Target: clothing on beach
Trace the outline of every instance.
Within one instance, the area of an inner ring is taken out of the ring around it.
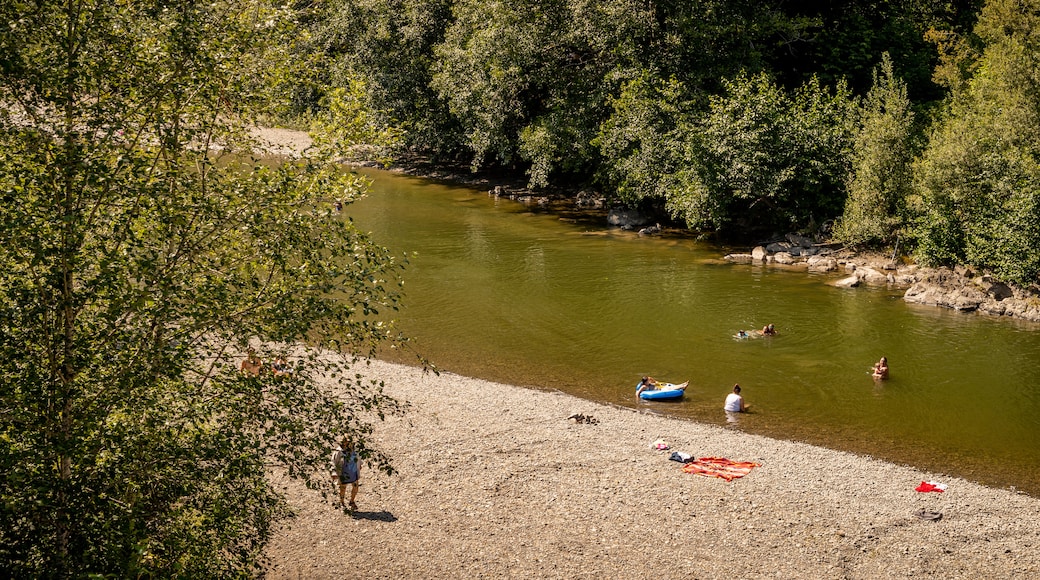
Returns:
[[[920,492],[933,492],[942,493],[947,489],[947,485],[938,482],[932,481],[927,482],[923,481],[915,489],[915,491]]]
[[[669,460],[676,461],[681,463],[685,463],[692,460],[693,458],[690,454],[680,451],[676,451],[670,454]]]

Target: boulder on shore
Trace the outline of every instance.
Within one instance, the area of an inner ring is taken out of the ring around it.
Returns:
[[[813,255],[807,261],[807,265],[810,272],[830,272],[838,269],[838,263],[834,258],[827,256]]]
[[[963,311],[975,311],[987,300],[988,296],[963,276],[946,268],[941,268],[927,274],[918,282],[909,288],[904,295],[904,300],[908,302],[947,307]]]

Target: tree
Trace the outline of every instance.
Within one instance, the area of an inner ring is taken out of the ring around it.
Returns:
[[[973,76],[954,94],[943,118],[934,128],[927,147],[914,171],[921,215],[918,229],[921,260],[935,264],[961,263],[992,271],[1005,280],[1026,283],[1035,281],[1040,271],[1040,181],[1040,81],[1035,74],[1040,68],[1040,46],[1032,34],[1040,24],[1040,8],[1035,1],[991,0],[985,6],[975,31],[985,44]]]
[[[835,230],[835,238],[851,245],[868,245],[888,242],[902,225],[905,217],[905,204],[911,190],[912,179],[910,169],[913,158],[911,144],[913,117],[905,83],[895,77],[891,60],[886,52],[879,67],[874,72],[874,84],[862,105],[859,131],[855,139],[852,156],[852,172],[848,187],[848,194],[842,219]]]
[[[430,86],[434,68],[434,47],[442,41],[451,19],[451,10],[454,0],[334,0],[326,3],[327,7],[311,26],[314,30],[313,45],[323,53],[324,66],[315,67],[325,72],[330,86],[346,88],[358,78],[365,79],[365,102],[370,109],[382,113],[382,122],[400,125],[407,131],[403,141],[408,146],[433,153],[442,159],[461,155],[462,139],[459,127],[448,111],[447,105]]]
[[[756,5],[706,0],[693,2],[554,0],[549,1],[487,2],[483,0],[459,0],[453,7],[454,19],[436,50],[432,84],[464,130],[475,167],[491,164],[516,165],[527,169],[532,185],[545,186],[554,177],[587,177],[600,169],[599,148],[593,144],[623,86],[651,71],[661,79],[676,79],[689,94],[681,96],[686,101],[700,100],[719,86],[718,78],[761,63],[758,41],[791,26],[778,20],[776,11]]]
[[[351,434],[369,463],[392,472],[388,457],[366,443],[372,420],[401,408],[375,384],[348,370],[382,343],[400,343],[388,318],[398,305],[397,273],[403,264],[330,209],[333,197],[348,203],[362,191],[360,183],[317,156],[275,166],[255,162],[247,131],[253,111],[264,108],[271,74],[285,75],[284,48],[295,35],[290,13],[264,1],[169,2],[48,1],[0,4],[0,196],[0,260],[0,470],[0,574],[7,577],[119,576],[220,577],[256,574],[274,522],[289,514],[284,498],[265,478],[276,466],[316,487],[328,484],[324,469],[335,437]],[[285,354],[295,363],[290,378],[241,373],[235,367],[249,345],[266,357]]]
[[[789,96],[764,74],[749,76],[743,74],[726,83],[726,94],[711,98],[710,108],[690,142],[689,163],[682,173],[682,180],[673,179],[667,201],[673,213],[693,227],[703,225],[723,229],[737,225],[742,229],[803,228],[815,219],[837,213],[844,195],[843,182],[847,173],[853,101],[842,84],[833,93],[812,80]]]
[[[645,71],[642,75],[624,84],[619,95],[611,100],[613,113],[601,126],[593,145],[598,147],[603,160],[600,180],[614,191],[620,200],[634,205],[645,199],[664,199],[667,193],[662,188],[668,177],[685,165],[686,133],[692,115],[684,102],[685,88],[677,80],[659,81],[651,71]]]
[[[464,130],[475,168],[490,164],[529,164],[530,182],[536,186],[544,186],[553,172],[587,172],[596,153],[591,144],[602,117],[603,105],[614,84],[605,77],[617,66],[623,67],[631,51],[632,37],[641,37],[648,18],[646,9],[640,3],[623,0],[602,3],[572,2],[567,0],[508,2],[485,2],[481,0],[461,0],[454,6],[455,19],[437,50],[432,85]]]

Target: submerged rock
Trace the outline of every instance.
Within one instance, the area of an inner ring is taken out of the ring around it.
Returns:
[[[857,276],[853,275],[841,279],[833,283],[834,286],[841,288],[854,288],[859,286],[861,282]]]
[[[750,254],[727,254],[723,259],[730,262],[736,263],[749,264],[754,262],[754,257]]]

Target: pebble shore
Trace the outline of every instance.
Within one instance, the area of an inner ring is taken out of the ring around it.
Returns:
[[[398,473],[390,477],[363,467],[357,513],[345,513],[294,481],[274,473],[277,486],[288,496],[299,515],[278,531],[268,550],[268,578],[732,578],[1040,578],[1040,499],[852,454],[742,433],[739,429],[714,426],[591,402],[561,393],[522,388],[444,373],[435,376],[409,366],[374,361],[358,371],[386,382],[386,392],[412,405],[407,414],[378,423],[373,442],[394,456]],[[672,451],[760,463],[745,477],[731,481],[683,473],[682,464],[667,459]],[[944,493],[918,493],[914,488],[923,481],[937,481],[949,486]],[[917,518],[920,511],[942,513],[938,522]],[[658,438],[669,442],[668,452],[650,448]],[[590,422],[568,419],[581,414]]]

